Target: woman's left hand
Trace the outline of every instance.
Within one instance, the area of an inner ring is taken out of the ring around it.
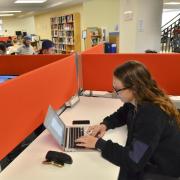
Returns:
[[[98,139],[99,138],[95,138],[97,137],[86,135],[88,136],[83,136],[79,138],[74,142],[76,142],[76,146],[84,147],[89,148],[95,148],[95,145]]]

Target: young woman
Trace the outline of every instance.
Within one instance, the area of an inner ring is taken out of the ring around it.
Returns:
[[[95,148],[101,151],[102,157],[120,167],[119,180],[137,180],[146,179],[157,180],[161,179],[165,180],[172,179],[177,179],[180,175],[180,132],[179,128],[180,124],[180,119],[179,112],[170,100],[168,96],[157,86],[156,82],[152,79],[151,75],[144,65],[135,61],[130,61],[118,67],[114,72],[113,83],[114,90],[124,103],[123,107],[121,107],[113,114],[105,118],[101,124],[90,127],[89,131],[92,135],[84,136],[76,140],[77,145],[89,148]],[[101,138],[108,129],[113,129],[124,125],[127,124],[128,132],[128,138],[125,147],[113,142],[110,140],[106,141]]]

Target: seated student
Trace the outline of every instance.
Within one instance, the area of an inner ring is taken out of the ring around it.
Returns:
[[[180,175],[180,115],[176,108],[169,98],[158,86],[156,82],[152,77],[150,73],[144,65],[136,61],[129,61],[116,68],[114,72],[113,83],[114,90],[118,96],[124,103],[124,105],[111,115],[105,118],[101,124],[90,127],[89,130],[90,135],[81,137],[76,140],[77,146],[81,146],[89,148],[95,148],[100,151],[103,158],[120,167],[119,180],[166,180],[177,179]],[[128,135],[125,147],[113,142],[110,140],[106,141],[101,138],[107,130],[125,125],[127,123]]]
[[[9,36],[6,42],[6,46],[7,48],[11,46],[13,46],[13,41],[11,36]]]
[[[19,54],[30,55],[35,54],[33,47],[32,48],[31,43],[32,39],[31,36],[25,36],[23,41],[23,45],[17,49],[17,54]]]
[[[0,42],[0,55],[5,55],[6,53],[6,43],[4,42]]]
[[[8,54],[17,54],[17,50],[20,46],[18,41],[16,40],[18,39],[14,39],[13,42],[13,46],[10,46],[8,49]]]
[[[39,53],[40,54],[54,54],[54,43],[52,41],[48,40],[44,40],[42,43],[42,48]]]

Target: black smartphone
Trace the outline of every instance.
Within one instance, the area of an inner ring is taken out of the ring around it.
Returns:
[[[76,125],[74,124],[90,124],[90,120],[74,120],[73,119],[72,124]]]

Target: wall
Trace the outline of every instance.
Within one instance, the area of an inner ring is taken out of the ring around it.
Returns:
[[[115,31],[115,29],[119,23],[119,15],[120,9],[119,0],[88,0],[90,1],[86,1],[82,4],[77,5],[65,8],[60,8],[54,11],[47,12],[42,14],[33,16],[26,18],[3,18],[3,29],[9,31],[5,34],[8,35],[14,35],[15,30],[26,31],[30,34],[36,34],[40,35],[41,39],[51,39],[51,35],[50,18],[55,16],[59,16],[76,12],[79,12],[81,17],[81,31],[86,28],[89,27],[94,27],[94,26],[106,28],[107,30],[107,39],[108,37],[108,32]],[[84,50],[84,43],[82,39],[82,48],[80,49]]]
[[[74,6],[62,9],[63,8],[58,9],[58,10],[47,13],[42,14],[38,15],[35,16],[35,28],[38,35],[40,35],[41,39],[51,39],[51,32],[50,19],[51,17],[60,16],[67,14],[69,14],[78,12],[80,13],[80,17],[82,18],[82,4],[81,4]],[[82,24],[82,20],[81,19],[81,24]]]
[[[156,50],[158,53],[161,49],[161,43],[160,45],[161,39],[161,28],[162,14],[163,4],[163,0],[150,0],[152,1],[146,0],[138,0],[138,15],[137,24],[136,41],[136,45],[135,52],[143,52],[148,49]],[[139,26],[143,26],[142,28]]]
[[[12,17],[2,18],[3,22],[3,33],[5,36],[14,35],[15,35],[15,31],[19,31],[28,32],[28,34],[35,34],[35,29],[34,16],[29,16],[31,17],[22,18]],[[7,30],[7,32],[4,31]]]
[[[131,52],[135,49],[136,35],[136,24],[137,14],[135,13],[133,13],[137,11],[137,6],[136,1],[132,0],[128,1],[124,0],[120,0],[120,35],[120,52],[126,53],[127,52]],[[129,11],[133,11],[132,18],[130,17],[125,20],[124,13]]]
[[[148,49],[157,50],[155,51],[160,51],[161,26],[162,13],[163,5],[163,0],[150,0],[152,1],[146,0],[121,0],[120,3],[120,52],[125,53],[141,53]],[[128,16],[126,16],[125,12],[129,12],[131,11],[132,12],[130,18],[124,18]]]
[[[91,27],[102,27],[107,28],[107,32],[111,32],[116,30],[116,27],[119,23],[120,5],[120,0],[92,0],[83,3],[83,20],[84,28]]]
[[[50,18],[56,16],[60,16],[65,14],[69,14],[75,12],[79,12],[81,17],[81,31],[88,27],[95,27],[93,26],[103,27],[107,28],[107,32],[116,30],[115,29],[115,28],[119,22],[119,0],[90,0],[81,4],[63,9],[61,8],[55,11],[38,15],[35,16],[35,25],[37,34],[43,39],[51,39],[51,35]],[[81,49],[84,50],[84,43],[82,39],[81,45]]]

